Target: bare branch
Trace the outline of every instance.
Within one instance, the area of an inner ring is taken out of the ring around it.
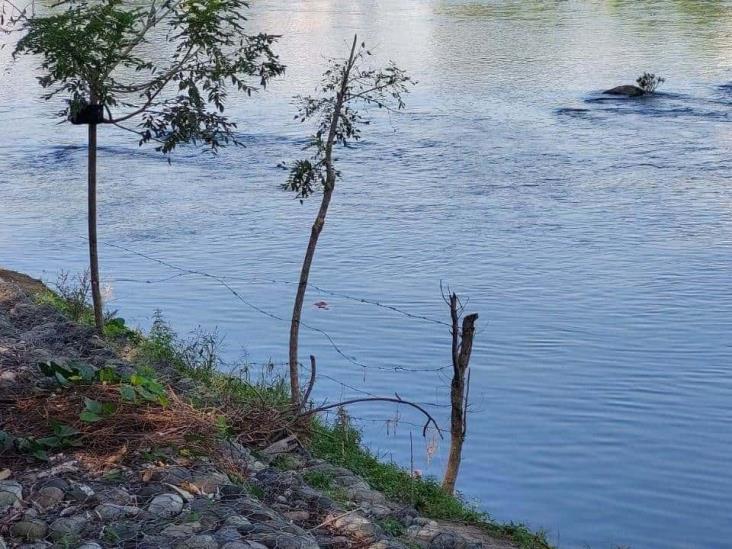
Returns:
[[[304,407],[309,402],[310,396],[314,387],[315,382],[316,378],[316,359],[314,355],[310,355],[310,363],[311,367],[310,378],[307,389],[300,403],[300,408]]]
[[[434,426],[441,438],[443,438],[442,431],[433,416],[425,409],[421,406],[411,401],[403,400],[397,393],[394,397],[367,397],[351,399],[332,404],[324,405],[301,413],[299,417],[305,417],[331,409],[340,407],[355,403],[380,401],[385,402],[390,402],[407,405],[420,411],[427,419],[422,431],[423,436],[425,436],[430,425]]]

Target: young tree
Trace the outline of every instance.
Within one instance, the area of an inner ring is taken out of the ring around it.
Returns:
[[[313,119],[317,120],[317,128],[307,148],[313,151],[309,158],[296,161],[290,169],[290,174],[283,188],[296,192],[301,201],[322,188],[321,204],[312,228],[301,270],[291,321],[289,345],[289,365],[292,403],[297,408],[301,403],[298,360],[299,331],[303,306],[309,275],[317,244],[340,173],[335,166],[334,150],[336,146],[345,147],[361,138],[360,126],[368,123],[368,119],[361,109],[365,106],[391,110],[401,110],[405,106],[401,96],[408,91],[408,85],[414,81],[401,69],[392,63],[381,69],[364,67],[367,58],[371,55],[363,43],[359,46],[355,35],[349,56],[344,60],[332,60],[324,74],[316,97],[298,97],[300,108],[296,118],[303,122]]]
[[[247,0],[151,0],[147,7],[118,0],[62,0],[49,16],[23,18],[22,29],[25,33],[18,43],[13,55],[34,54],[40,56],[42,75],[37,80],[48,91],[43,98],[64,97],[67,106],[58,114],[74,123],[88,125],[88,227],[91,285],[96,328],[102,334],[104,325],[98,261],[96,206],[97,182],[97,125],[113,124],[138,134],[140,146],[153,140],[158,151],[167,154],[183,143],[203,144],[215,153],[220,146],[237,142],[235,134],[236,124],[223,115],[229,87],[250,94],[285,70],[271,48],[278,37],[266,34],[247,35],[245,29]],[[136,130],[121,125],[126,121],[137,121]]]

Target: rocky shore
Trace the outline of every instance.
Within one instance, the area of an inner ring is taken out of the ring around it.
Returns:
[[[133,547],[163,549],[315,549],[319,547],[389,549],[425,547],[431,549],[503,548],[518,547],[513,541],[492,537],[479,527],[433,520],[422,516],[412,507],[390,501],[351,471],[314,458],[293,436],[261,448],[247,447],[234,440],[220,439],[208,454],[190,455],[152,448],[132,459],[105,456],[102,463],[70,447],[48,454],[46,461],[19,455],[8,441],[0,442],[0,549]],[[22,411],[18,394],[28,398],[59,393],[59,389],[39,367],[38,363],[82,361],[96,369],[109,368],[122,372],[133,368],[112,345],[95,335],[91,328],[72,322],[53,307],[39,303],[33,294],[44,289],[38,281],[7,271],[0,271],[0,406]],[[197,392],[195,383],[170,377],[167,381]],[[0,434],[8,427],[0,422]],[[7,414],[5,424],[13,423]]]

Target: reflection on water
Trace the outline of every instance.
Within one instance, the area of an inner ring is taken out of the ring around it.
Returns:
[[[313,283],[336,292],[382,301],[433,318],[446,318],[438,281],[446,280],[471,299],[470,309],[481,312],[472,379],[473,408],[460,489],[496,517],[546,528],[563,547],[722,548],[731,536],[732,477],[729,473],[732,299],[729,290],[732,253],[730,126],[731,3],[698,1],[470,2],[457,0],[309,1],[262,0],[253,11],[252,26],[283,35],[281,50],[289,74],[256,100],[239,99],[232,108],[247,147],[213,157],[192,149],[179,151],[171,167],[151,150],[139,150],[127,135],[105,128],[101,137],[101,236],[104,241],[224,276],[250,304],[287,318],[295,281],[316,202],[301,205],[278,187],[284,176],[277,163],[297,155],[307,129],[292,125],[292,95],[312,91],[325,54],[342,54],[355,30],[383,57],[393,57],[419,80],[406,114],[383,119],[367,130],[362,146],[341,156],[344,176],[316,260]],[[31,60],[21,60],[0,75],[0,263],[53,279],[58,269],[82,269],[84,262],[84,129],[56,125],[51,115],[57,108],[39,100]],[[303,352],[317,354],[323,373],[349,386],[322,379],[319,396],[346,396],[365,391],[445,404],[448,392],[444,375],[383,370],[397,366],[434,369],[449,362],[448,336],[440,325],[408,319],[389,311],[313,290],[308,303],[326,299],[330,309],[309,308],[305,321],[330,333],[345,353],[368,366],[362,369],[340,356],[317,331],[304,333]],[[210,280],[176,274],[161,265],[105,244],[101,262],[123,316],[146,327],[156,306],[183,332],[200,324],[222,328],[232,359],[245,349],[251,361],[286,358],[287,323],[257,313]],[[416,418],[404,409],[395,434],[387,430],[385,408],[354,408],[373,446],[403,464],[410,462],[408,435]],[[646,69],[668,78],[659,95],[634,101],[600,96],[600,90],[631,81]],[[440,475],[446,447],[428,464],[423,445],[414,457],[422,470]]]

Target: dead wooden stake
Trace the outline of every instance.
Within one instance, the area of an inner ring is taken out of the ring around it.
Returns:
[[[467,430],[467,414],[469,383],[469,363],[471,355],[476,322],[478,318],[478,313],[468,315],[463,318],[461,331],[459,326],[460,314],[462,308],[456,294],[452,293],[449,298],[449,302],[452,324],[451,330],[452,336],[452,352],[453,374],[451,385],[451,442],[448,460],[442,486],[444,490],[450,494],[454,493],[456,481],[458,476],[461,461],[462,449]]]

